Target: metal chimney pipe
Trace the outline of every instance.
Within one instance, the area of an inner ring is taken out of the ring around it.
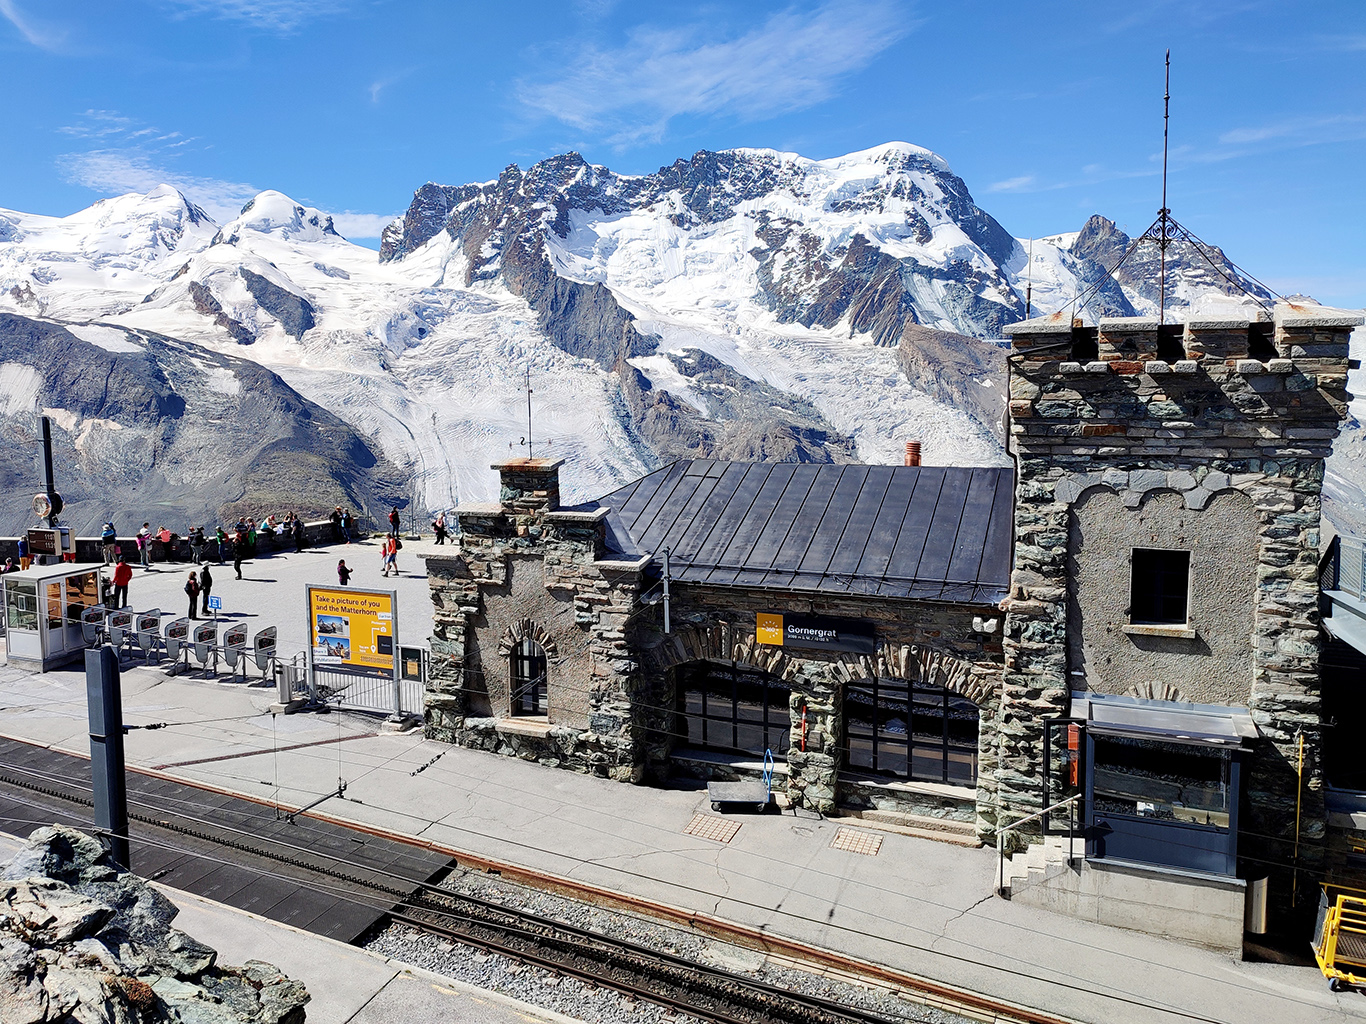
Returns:
[[[907,441],[905,444],[905,458],[904,465],[908,467],[919,467],[921,464],[921,443],[918,441]]]

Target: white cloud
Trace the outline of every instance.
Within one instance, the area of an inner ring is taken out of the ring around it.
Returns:
[[[85,153],[64,155],[58,159],[58,167],[67,181],[110,195],[148,191],[160,184],[168,184],[178,189],[220,223],[236,216],[246,201],[256,195],[259,190],[249,184],[180,173],[156,164],[148,154],[133,150],[97,150]]]
[[[748,122],[808,108],[835,95],[841,78],[862,68],[914,27],[903,6],[890,0],[828,0],[812,11],[784,9],[743,35],[719,39],[709,36],[703,23],[669,29],[642,26],[631,31],[625,44],[613,50],[586,45],[564,62],[569,71],[553,80],[519,82],[517,94],[523,105],[585,131],[604,132],[617,143],[662,137],[671,119],[688,114],[727,114]]]
[[[40,25],[21,12],[15,0],[0,0],[0,16],[9,21],[30,44],[46,50],[57,50],[65,40],[67,33],[63,30]]]
[[[395,219],[397,215],[387,215],[347,212],[332,214],[334,226],[337,231],[348,238],[379,238],[384,228]]]
[[[179,9],[186,15],[201,14],[246,22],[257,27],[282,32],[292,31],[306,21],[340,12],[348,6],[347,0],[163,0],[164,3]]]
[[[1035,182],[1035,175],[1024,175],[993,183],[985,190],[989,193],[1027,191]]]

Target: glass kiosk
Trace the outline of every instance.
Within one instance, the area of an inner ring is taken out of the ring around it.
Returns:
[[[99,605],[104,565],[98,564],[58,563],[0,575],[0,591],[3,595],[8,665],[36,671],[46,671],[79,660],[86,648],[81,621],[82,612]]]

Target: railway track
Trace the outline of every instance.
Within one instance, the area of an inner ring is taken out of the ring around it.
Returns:
[[[310,852],[306,828],[295,843],[223,824],[129,793],[130,843],[137,849],[184,850],[206,858],[205,847],[231,853],[237,862],[245,857],[264,880],[328,879],[333,893],[383,913],[385,919],[619,992],[718,1024],[886,1024],[887,1017],[804,994],[469,895],[449,892],[430,879],[415,883],[411,876]],[[0,791],[22,791],[38,820],[44,811],[93,807],[89,790],[71,780],[0,759]],[[89,827],[90,815],[76,814]],[[190,800],[197,790],[183,786]]]

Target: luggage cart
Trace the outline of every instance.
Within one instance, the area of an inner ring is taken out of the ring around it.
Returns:
[[[1340,991],[1346,984],[1354,987],[1366,985],[1366,898],[1339,894],[1331,903],[1326,891],[1320,901],[1313,951],[1322,972],[1329,980],[1329,986],[1332,991]]]
[[[726,805],[754,805],[762,814],[767,808],[771,800],[774,759],[771,750],[766,749],[764,757],[764,767],[762,779],[753,781],[709,781],[707,787],[708,794],[713,810],[722,811]]]

